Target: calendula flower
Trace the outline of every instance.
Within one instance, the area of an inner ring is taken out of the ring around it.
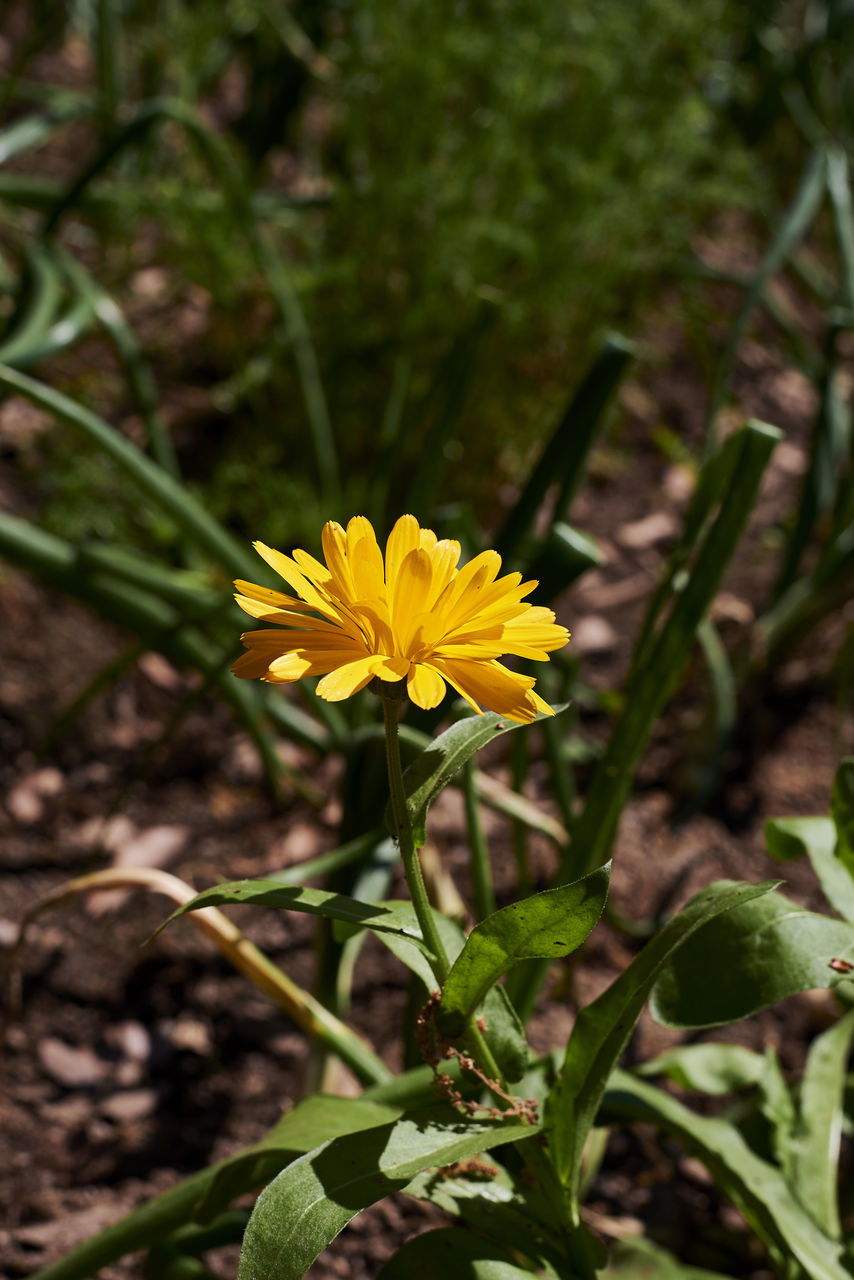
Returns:
[[[363,689],[375,676],[386,682],[406,681],[409,698],[425,710],[439,705],[449,684],[479,713],[483,707],[520,722],[530,722],[538,712],[552,713],[552,709],[534,690],[535,678],[508,670],[497,660],[506,654],[542,660],[569,640],[568,630],[556,624],[552,610],[523,602],[537,584],[515,573],[497,577],[502,561],[495,551],[485,551],[459,569],[460,544],[421,528],[412,514],[398,518],[382,554],[371,523],[363,515],[352,518],[345,529],[335,521],[326,523],[321,538],[326,565],[300,549],[290,557],[257,541],[254,548],[297,595],[289,595],[238,579],[236,601],[250,615],[276,627],[246,633],[241,638],[248,650],[231,668],[236,676],[289,684],[305,676],[322,676],[315,692],[328,701],[340,701]]]

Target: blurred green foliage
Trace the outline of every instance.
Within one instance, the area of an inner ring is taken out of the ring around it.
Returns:
[[[593,12],[582,0],[536,7],[510,0],[485,8],[473,3],[273,3],[257,0],[146,5],[92,0],[64,7],[45,2],[30,9],[19,5],[15,65],[4,92],[11,119],[39,92],[50,103],[69,58],[84,91],[96,93],[98,109],[79,148],[58,132],[46,152],[25,154],[26,168],[75,179],[75,164],[143,102],[166,97],[191,105],[225,142],[246,199],[274,242],[306,310],[347,489],[336,515],[361,507],[365,477],[377,463],[384,422],[400,400],[408,439],[395,462],[404,468],[420,457],[437,410],[428,395],[456,336],[473,323],[485,298],[495,309],[441,447],[450,464],[442,496],[473,501],[487,517],[494,513],[496,484],[547,424],[609,325],[630,326],[711,209],[754,199],[756,176],[720,101],[720,81],[730,76],[743,39],[741,16],[729,1],[615,0]],[[298,541],[317,530],[316,471],[306,444],[306,416],[283,322],[240,220],[184,134],[171,124],[141,132],[84,189],[65,231],[103,285],[130,303],[140,270],[164,267],[173,308],[145,339],[162,386],[176,380],[206,393],[199,427],[180,447],[187,472],[222,519],[247,513],[271,540]],[[50,523],[63,526],[80,487],[72,458],[52,457]],[[201,292],[207,311],[200,331],[175,339],[175,313],[190,288]],[[32,227],[31,214],[1,209],[0,234],[15,252]]]

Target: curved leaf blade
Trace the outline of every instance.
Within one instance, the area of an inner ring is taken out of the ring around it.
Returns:
[[[794,993],[813,988],[830,988],[851,980],[831,964],[836,958],[854,963],[854,925],[801,909],[781,894],[775,892],[755,901],[743,901],[724,916],[708,921],[685,944],[662,971],[652,996],[651,1008],[654,1018],[665,1026],[695,1029],[738,1021]]]
[[[430,805],[463,765],[485,745],[501,734],[523,727],[520,723],[507,721],[493,711],[479,715],[468,716],[458,721],[429,743],[406,770],[404,776],[408,810],[417,847],[421,847],[425,839],[426,816]],[[387,810],[387,826],[393,831]],[[534,722],[546,717],[537,716]],[[556,707],[558,713],[564,707]]]
[[[298,1280],[349,1221],[364,1208],[394,1192],[402,1190],[425,1168],[445,1165],[475,1155],[497,1145],[532,1136],[537,1127],[516,1123],[464,1121],[446,1106],[411,1112],[394,1122],[328,1141],[290,1165],[266,1188],[257,1201],[245,1235],[237,1280]]]
[[[580,946],[599,920],[605,905],[610,877],[610,864],[571,884],[541,892],[494,912],[473,929],[452,967],[444,987],[437,1018],[439,1028],[449,1035],[459,1034],[468,1018],[485,998],[487,992],[516,962],[526,959],[555,958],[567,955]]]
[[[360,902],[343,894],[300,886],[283,885],[279,882],[262,880],[246,880],[219,884],[204,891],[172,913],[156,933],[187,912],[223,905],[246,904],[304,912],[341,921],[348,925],[401,935],[420,948],[425,949],[413,913],[395,910],[396,904],[370,904]],[[402,902],[400,908],[408,908],[410,904]]]

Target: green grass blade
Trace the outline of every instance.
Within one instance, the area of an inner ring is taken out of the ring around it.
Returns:
[[[653,724],[678,681],[699,626],[711,602],[755,502],[761,476],[780,435],[776,428],[752,421],[738,433],[738,454],[730,485],[683,588],[674,601],[672,611],[649,646],[647,655],[630,674],[625,706],[596,769],[583,811],[574,828],[570,858],[561,874],[580,873],[606,861],[622,808],[628,795],[634,771]]]
[[[560,478],[561,488],[552,516],[552,522],[564,520],[573,496],[583,478],[587,457],[608,405],[633,355],[633,347],[622,337],[613,334],[607,341],[572,397],[563,416],[497,536],[495,546],[504,559],[511,560],[518,555],[523,540],[530,530],[551,485]]]
[[[84,301],[105,330],[122,362],[132,392],[137,401],[146,430],[151,453],[158,465],[175,479],[180,480],[180,472],[172,440],[159,412],[157,388],[150,368],[131,328],[117,304],[81,264],[64,252],[57,251],[60,262]]]
[[[729,392],[739,347],[748,330],[754,312],[769,281],[781,267],[805,234],[816,215],[824,195],[827,171],[827,157],[823,149],[816,149],[809,158],[794,198],[763,257],[743,298],[729,331],[712,390],[707,420],[706,453],[711,455],[717,447],[717,418]]]
[[[48,254],[37,244],[28,244],[25,248],[27,279],[23,295],[23,305],[11,318],[9,335],[0,347],[0,362],[14,363],[28,359],[33,348],[44,340],[46,334],[54,320],[63,293],[60,273]]]
[[[121,18],[118,0],[96,0],[94,19],[95,23],[95,58],[99,113],[103,128],[112,128],[116,119],[119,105],[123,95],[123,75],[121,47]]]
[[[110,456],[147,496],[172,517],[182,530],[217,561],[242,577],[254,574],[254,560],[206,510],[203,505],[161,468],[98,416],[61,393],[10,368],[0,365],[0,387],[23,396],[64,423],[81,430]]]
[[[833,214],[841,265],[841,278],[846,306],[854,312],[854,207],[852,203],[848,157],[843,150],[833,147],[827,153],[827,185]]]

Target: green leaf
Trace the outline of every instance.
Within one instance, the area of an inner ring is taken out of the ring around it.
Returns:
[[[549,1101],[550,1155],[563,1183],[569,1188],[571,1210],[577,1215],[578,1186],[583,1148],[609,1078],[658,977],[665,965],[707,921],[731,911],[739,904],[767,894],[778,881],[756,885],[732,884],[713,886],[697,895],[643,950],[607,990],[579,1013],[572,1031],[559,1079]],[[712,972],[718,973],[721,967],[718,960]]]
[[[629,679],[624,708],[591,781],[584,808],[573,830],[573,840],[562,874],[567,879],[571,868],[590,869],[605,862],[636,766],[657,716],[675,687],[691,651],[697,630],[712,600],[754,504],[763,471],[781,434],[775,427],[753,421],[732,436],[701,473],[698,492],[686,518],[684,534],[660,589],[654,595],[638,644]],[[680,572],[696,547],[696,555],[687,577]],[[674,604],[663,622],[659,620],[671,595]],[[712,522],[712,513],[718,503],[720,508]]]
[[[787,861],[806,854],[820,883],[825,896],[832,907],[850,922],[854,924],[854,880],[837,854],[837,830],[832,819],[824,817],[791,817],[767,820],[765,826],[765,839],[770,855],[779,861]]]
[[[768,1247],[780,1249],[786,1257],[794,1257],[811,1280],[852,1280],[842,1261],[842,1246],[824,1234],[796,1199],[781,1170],[756,1155],[735,1127],[723,1119],[701,1116],[662,1091],[622,1071],[615,1071],[603,1102],[603,1114],[611,1123],[629,1120],[656,1124],[678,1137],[685,1147],[706,1165],[717,1187],[730,1197]]]
[[[263,880],[246,880],[219,884],[204,891],[172,913],[156,932],[153,937],[173,921],[188,912],[214,906],[247,904],[305,912],[341,921],[348,924],[407,936],[415,946],[424,948],[419,929],[406,909],[410,904],[402,902],[398,911],[397,904],[374,905],[363,903],[342,894],[300,886],[284,886],[279,882]]]
[[[518,1267],[511,1252],[492,1241],[459,1227],[450,1227],[427,1232],[406,1243],[382,1268],[376,1280],[412,1280],[413,1276],[442,1276],[444,1280],[531,1280],[531,1270]]]
[[[664,1075],[682,1088],[714,1095],[731,1093],[757,1084],[763,1074],[765,1063],[763,1056],[737,1044],[709,1043],[676,1047],[635,1068],[635,1074],[643,1078]]]
[[[743,1019],[789,995],[811,988],[832,987],[849,979],[830,965],[835,958],[854,960],[854,925],[801,909],[781,894],[772,893],[757,901],[745,900],[724,916],[709,921],[689,939],[663,970],[653,994],[651,1009],[656,1020],[667,1026],[685,1028],[715,1026]],[[732,882],[720,882],[719,889]]]
[[[260,1195],[247,1228],[237,1280],[298,1280],[338,1233],[362,1209],[396,1191],[404,1190],[415,1176],[425,1168],[446,1165],[478,1154],[493,1146],[530,1137],[537,1127],[514,1123],[464,1121],[445,1105],[408,1113],[394,1122],[330,1140],[291,1164]]]
[[[463,765],[480,749],[500,734],[523,727],[518,723],[506,721],[496,713],[491,712],[481,715],[468,716],[457,722],[432,741],[416,758],[404,773],[408,810],[413,829],[416,847],[422,847],[426,838],[426,817],[430,805]],[[393,825],[387,808],[386,823],[393,834]]]
[[[854,1028],[854,1011],[850,1011],[846,1016],[816,1039],[810,1048],[800,1090],[799,1115],[793,1138],[793,1187],[802,1205],[828,1235],[839,1239],[841,1230],[837,1197],[837,1180],[847,1062]]]
[[[459,1034],[466,1020],[484,998],[487,991],[517,962],[524,959],[555,958],[567,955],[580,946],[599,920],[606,900],[610,876],[609,865],[569,885],[541,892],[494,912],[472,930],[445,983],[437,1018],[439,1028],[449,1035]]]
[[[0,387],[23,397],[68,425],[80,430],[104,450],[138,486],[143,493],[176,520],[180,527],[221,564],[240,574],[255,570],[248,553],[217,520],[209,514],[201,502],[146,455],[101,418],[63,394],[7,366],[0,365]]]
[[[842,760],[837,770],[834,780],[831,803],[831,816],[836,827],[837,839],[836,855],[844,865],[851,876],[854,876],[854,756]]]

